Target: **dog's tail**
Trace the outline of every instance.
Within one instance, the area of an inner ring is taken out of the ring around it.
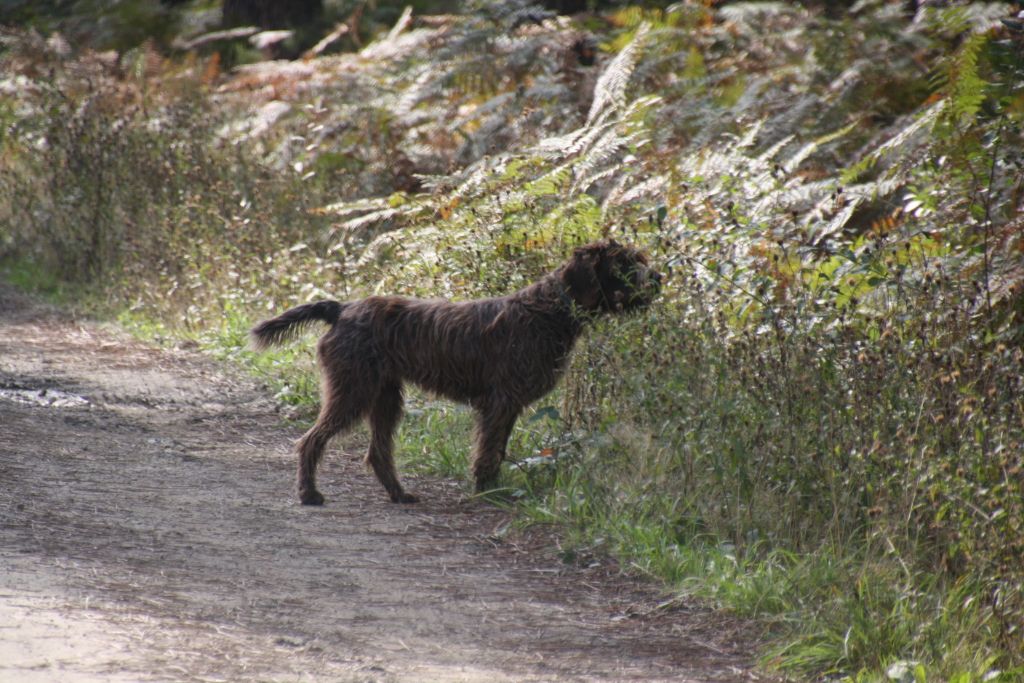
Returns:
[[[346,304],[330,300],[325,300],[292,308],[279,316],[262,322],[255,326],[251,331],[252,345],[257,350],[262,350],[285,341],[297,334],[301,329],[315,321],[320,321],[333,325],[339,318]]]

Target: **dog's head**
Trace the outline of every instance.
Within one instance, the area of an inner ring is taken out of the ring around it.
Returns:
[[[578,248],[562,269],[561,278],[570,296],[581,309],[597,312],[623,312],[647,306],[659,294],[662,275],[649,266],[647,257],[637,249],[606,239]]]

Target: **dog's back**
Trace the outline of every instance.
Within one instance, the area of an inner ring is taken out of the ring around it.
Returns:
[[[411,382],[429,391],[460,401],[473,401],[494,387],[494,371],[509,354],[508,345],[516,340],[515,335],[502,333],[501,317],[507,313],[510,297],[459,302],[436,299],[417,299],[393,296],[375,296],[349,304],[319,345],[322,362],[333,364],[337,361],[378,371],[384,379],[400,383]]]

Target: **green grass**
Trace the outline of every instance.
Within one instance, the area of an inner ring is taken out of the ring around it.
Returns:
[[[418,395],[414,395],[407,400],[406,413],[400,425],[396,438],[396,458],[401,469],[420,474],[426,473],[461,480],[469,487],[469,454],[471,449],[473,420],[471,411],[465,407],[445,402],[428,400]]]
[[[294,342],[258,352],[253,351],[249,345],[249,331],[256,321],[242,315],[227,315],[218,328],[203,331],[197,339],[201,347],[215,357],[241,365],[266,384],[277,401],[298,409],[300,414],[310,417],[314,416],[319,408],[319,377],[316,369],[315,350],[315,331],[308,332]]]
[[[999,670],[999,657],[976,646],[992,628],[990,611],[976,599],[980,587],[966,582],[944,586],[931,574],[909,571],[897,555],[880,558],[854,546],[825,545],[799,553],[773,548],[765,541],[740,549],[714,534],[703,532],[690,503],[680,494],[648,486],[639,491],[609,477],[610,468],[650,473],[665,465],[637,462],[624,469],[621,458],[644,461],[645,453],[622,451],[620,442],[596,435],[573,441],[545,465],[534,460],[537,444],[568,439],[560,422],[548,419],[532,423],[527,418],[525,428],[517,428],[500,482],[521,524],[555,525],[560,531],[565,560],[611,554],[628,570],[661,580],[675,593],[758,621],[766,631],[763,666],[801,679],[811,671],[850,681],[899,680],[1024,681],[1022,670]],[[462,407],[429,405],[411,410],[402,427],[399,450],[404,466],[414,471],[461,479],[469,487],[467,458],[472,430],[471,413]]]
[[[0,278],[22,290],[37,295],[54,304],[69,304],[74,299],[71,295],[73,288],[56,273],[49,269],[45,268],[26,258],[9,258],[0,261]]]

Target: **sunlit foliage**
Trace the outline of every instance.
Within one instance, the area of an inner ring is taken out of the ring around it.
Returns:
[[[1024,234],[1021,217],[1024,26],[1000,3],[928,3],[908,17],[907,3],[863,2],[827,17],[794,3],[709,3],[692,0],[661,9],[631,8],[571,20],[521,3],[483,3],[460,16],[416,17],[354,53],[296,62],[259,63],[222,74],[216,56],[167,57],[144,46],[110,59],[88,51],[75,55],[35,35],[6,34],[1,104],[0,212],[11,229],[0,238],[3,252],[100,291],[109,301],[245,358],[244,329],[253,319],[294,302],[381,292],[464,298],[509,292],[560,261],[572,246],[607,234],[638,243],[671,275],[661,300],[644,316],[597,326],[580,347],[560,397],[523,424],[505,481],[526,519],[564,524],[567,553],[598,552],[775,627],[766,663],[805,675],[898,679],[1011,680],[1022,675],[1024,607]],[[412,455],[446,454],[438,470],[459,471],[442,411],[413,416],[403,441]],[[310,377],[278,374],[283,400],[310,401]]]

